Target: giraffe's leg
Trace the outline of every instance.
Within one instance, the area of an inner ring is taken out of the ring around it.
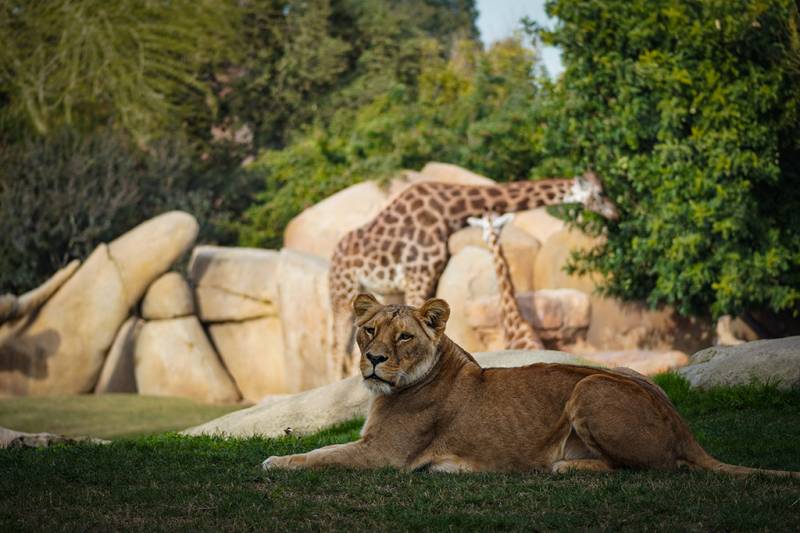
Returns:
[[[334,366],[340,373],[341,377],[349,376],[353,371],[353,359],[351,355],[353,344],[353,312],[350,306],[352,301],[358,293],[359,286],[354,273],[349,271],[343,266],[341,258],[333,257],[329,274],[329,284],[331,307],[333,315],[332,350],[332,356],[334,360]]]

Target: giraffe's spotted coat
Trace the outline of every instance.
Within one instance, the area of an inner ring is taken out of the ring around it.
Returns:
[[[500,233],[504,223],[496,224],[498,217],[492,213],[484,216],[481,226],[485,228],[484,232],[485,238],[493,254],[493,263],[497,280],[501,303],[501,317],[505,343],[505,348],[511,350],[538,350],[543,349],[544,345],[532,325],[523,318],[518,306],[508,264],[503,254],[500,242]]]
[[[385,207],[372,221],[346,234],[338,243],[332,257],[329,278],[330,297],[334,316],[333,354],[344,375],[348,375],[355,366],[348,354],[352,330],[352,314],[349,307],[351,301],[362,290],[384,295],[403,294],[406,304],[418,306],[433,294],[448,257],[447,240],[452,233],[464,227],[468,217],[481,215],[486,212],[512,212],[559,203],[579,188],[590,191],[585,207],[595,210],[609,209],[608,202],[602,196],[602,189],[594,176],[580,178],[517,182],[484,186],[428,182],[411,185]]]

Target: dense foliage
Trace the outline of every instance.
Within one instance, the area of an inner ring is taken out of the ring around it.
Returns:
[[[5,2],[0,11],[0,159],[0,220],[5,231],[0,236],[0,291],[20,292],[36,285],[71,258],[84,257],[94,246],[167,209],[187,209],[200,220],[202,242],[236,243],[235,224],[253,200],[254,185],[264,183],[261,174],[242,171],[239,163],[262,148],[278,149],[307,124],[328,121],[333,109],[354,109],[373,100],[399,78],[415,78],[419,48],[432,39],[443,50],[457,37],[476,38],[474,2],[467,0],[303,0],[104,2],[93,0],[39,0],[35,2]]]
[[[39,283],[72,258],[85,258],[98,243],[110,241],[150,216],[173,209],[182,209],[195,215],[201,223],[201,231],[208,239],[231,240],[232,216],[249,204],[254,183],[252,177],[238,170],[238,161],[225,161],[218,156],[216,166],[210,167],[193,158],[178,140],[156,142],[146,154],[119,133],[102,129],[92,134],[80,136],[73,131],[61,131],[50,137],[19,142],[0,151],[0,228],[0,286],[5,290],[21,292]]]
[[[579,168],[592,167],[603,177],[622,214],[620,222],[608,228],[608,244],[577,260],[578,269],[596,269],[607,275],[606,291],[624,298],[645,298],[652,304],[673,303],[686,313],[736,313],[749,308],[797,309],[800,301],[800,87],[798,13],[796,2],[788,0],[729,1],[615,0],[555,0],[548,3],[548,11],[561,22],[543,38],[562,47],[566,66],[551,122],[559,126],[548,131],[548,150]]]
[[[42,136],[67,126],[90,133],[100,124],[113,120],[140,143],[181,128],[186,120],[209,119],[209,105],[213,106],[209,88],[200,75],[203,67],[235,47],[235,11],[232,3],[213,0],[175,0],[168,2],[81,0],[42,0],[23,2],[11,0],[0,5],[0,80],[0,94],[5,102],[0,111],[4,138],[18,138],[29,129]]]
[[[19,292],[36,284],[68,260],[165,209],[186,208],[201,220],[201,241],[278,247],[287,222],[304,208],[342,188],[365,179],[385,179],[402,169],[417,169],[432,159],[458,164],[498,180],[574,175],[590,167],[600,175],[623,217],[611,224],[586,213],[578,222],[607,234],[606,245],[574,259],[575,270],[597,270],[606,277],[605,292],[623,298],[673,304],[686,314],[718,314],[767,309],[796,314],[800,301],[800,39],[797,3],[790,0],[711,1],[695,0],[550,0],[548,10],[559,20],[554,30],[532,32],[562,49],[566,72],[554,83],[537,70],[535,52],[514,38],[484,50],[477,40],[474,0],[291,0],[155,1],[39,0],[5,2],[0,14],[0,222],[5,230],[0,236],[0,288]]]
[[[458,164],[502,181],[524,179],[542,157],[537,147],[540,130],[535,115],[538,94],[544,90],[537,85],[534,73],[534,54],[517,39],[508,39],[483,52],[474,41],[460,40],[447,56],[435,40],[422,41],[415,59],[417,76],[408,80],[397,79],[387,90],[356,110],[341,108],[324,127],[319,126],[298,137],[286,149],[265,151],[251,167],[251,172],[263,176],[267,187],[249,211],[241,233],[243,244],[272,247],[279,246],[285,224],[301,210],[349,184],[368,179],[384,179],[402,169],[420,169],[427,161],[436,160]]]

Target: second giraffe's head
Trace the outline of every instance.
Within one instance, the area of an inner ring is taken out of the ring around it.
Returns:
[[[484,241],[489,242],[489,239],[492,234],[498,235],[504,226],[513,219],[513,213],[507,213],[502,215],[498,215],[492,212],[488,212],[480,218],[474,217],[469,217],[467,221],[470,226],[482,228]]]
[[[616,206],[604,195],[601,182],[593,172],[587,172],[582,176],[578,176],[574,178],[571,189],[563,199],[564,203],[582,203],[586,209],[595,212],[608,219],[613,220],[617,220],[619,216]]]

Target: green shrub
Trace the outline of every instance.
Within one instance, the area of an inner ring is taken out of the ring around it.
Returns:
[[[151,217],[170,209],[181,209],[196,215],[201,225],[200,239],[212,242],[230,243],[235,237],[231,221],[251,200],[252,184],[247,182],[250,176],[238,170],[234,162],[216,161],[213,165],[203,166],[196,162],[190,149],[180,142],[157,143],[146,153],[112,130],[100,131],[88,137],[65,130],[51,137],[17,143],[0,151],[0,225],[0,292],[22,292],[36,286],[73,258],[84,259],[99,242],[109,241]]]
[[[545,145],[551,160],[597,171],[622,213],[619,223],[609,224],[607,245],[575,259],[577,270],[598,270],[607,276],[605,291],[615,296],[676,305],[683,313],[738,313],[747,309],[797,310],[800,299],[800,91],[798,12],[795,1],[767,0],[753,2],[649,0],[553,0],[547,3],[548,12],[560,20],[556,30],[542,34],[545,40],[561,47],[566,68],[555,98]]]
[[[344,187],[368,179],[384,179],[403,169],[418,169],[433,159],[458,164],[502,181],[525,179],[543,155],[536,149],[542,132],[534,112],[539,90],[534,72],[535,56],[516,39],[510,39],[483,53],[474,41],[461,41],[453,47],[449,60],[445,59],[441,46],[435,40],[417,41],[419,73],[411,83],[396,83],[369,103],[355,110],[344,109],[334,115],[327,125],[321,125],[298,137],[287,148],[263,152],[249,170],[266,184],[256,203],[247,211],[247,218],[241,229],[240,242],[244,245],[274,247],[280,246],[284,229],[289,220],[303,209]]]
[[[172,0],[168,2],[141,2],[137,0],[42,0],[27,2],[11,0],[0,5],[0,77],[0,115],[6,123],[27,127],[37,134],[46,135],[65,127],[87,132],[112,120],[141,143],[162,137],[164,131],[181,130],[187,123],[200,120],[208,126],[215,112],[215,102],[201,72],[209,63],[235,57],[237,48],[236,29],[238,11],[233,2],[212,0]],[[21,130],[4,129],[0,133],[16,139]]]

